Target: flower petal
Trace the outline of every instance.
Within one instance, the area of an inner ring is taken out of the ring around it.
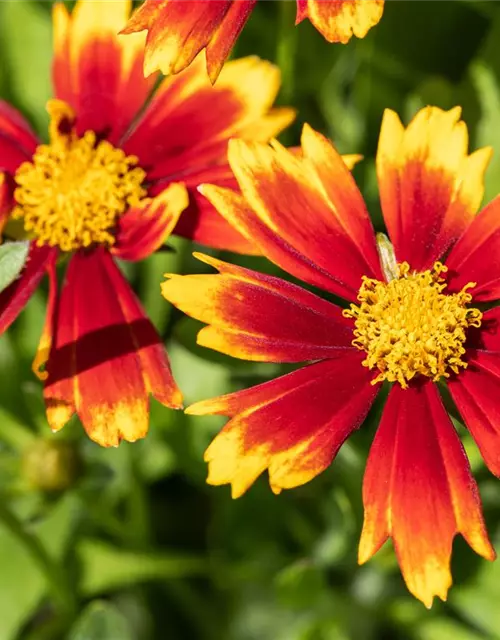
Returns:
[[[244,254],[260,254],[258,248],[243,236],[220,215],[205,197],[198,192],[190,190],[189,195],[190,202],[172,233],[188,238],[197,243],[217,249]]]
[[[22,160],[28,159],[34,151],[38,143],[37,137],[24,117],[13,107],[4,101],[0,100],[0,169],[3,168],[13,172],[18,166],[13,167],[5,157],[7,155],[4,150],[10,142],[13,148],[12,155],[24,154]]]
[[[259,254],[258,248],[244,237],[218,213],[211,203],[196,189],[188,187],[189,205],[181,216],[175,228],[173,233],[190,239],[198,243],[218,249],[226,250],[244,254]],[[193,181],[197,184],[206,181],[229,188],[238,189],[237,182],[228,164],[224,164],[215,166],[210,166],[188,178],[188,183]],[[149,190],[150,196],[161,192],[170,181],[161,181],[153,184]]]
[[[338,356],[340,352],[355,349],[350,345],[353,339],[352,324],[343,317],[339,308],[307,291],[283,280],[229,264],[202,254],[194,254],[202,261],[217,268],[220,275],[198,275],[182,276],[172,275],[162,286],[162,295],[185,313],[209,325],[200,331],[198,338],[199,344],[242,359],[273,362],[301,362],[309,360]]]
[[[405,130],[398,117],[393,111],[386,109],[381,128],[377,157],[377,170],[383,214],[395,251],[397,262],[407,261],[416,270],[427,269],[457,240],[471,222],[479,208],[484,190],[484,173],[491,156],[491,148],[482,149],[469,156],[467,151],[468,143],[467,127],[463,121],[459,121],[461,111],[458,107],[446,112],[436,107],[426,107],[420,111]]]
[[[493,200],[489,203],[471,223],[465,232],[452,249],[446,263],[449,270],[448,275],[448,290],[453,291],[459,291],[469,282],[477,283],[472,292],[475,301],[492,301],[500,298],[500,195]]]
[[[57,252],[55,249],[47,246],[38,247],[35,242],[32,242],[26,264],[18,279],[0,293],[0,334],[7,330],[8,328],[24,308],[37,288],[51,261],[55,259]]]
[[[9,216],[14,205],[13,192],[14,194],[15,183],[8,173],[0,173],[0,241],[1,239],[3,230],[5,225],[8,220]]]
[[[479,448],[482,456],[487,466],[496,476],[500,476],[500,415],[497,401],[500,391],[500,307],[484,313],[483,324],[479,332],[480,343],[478,349],[469,349],[467,353],[468,368],[448,381],[448,387],[455,403],[467,427],[471,433]]]
[[[253,56],[229,62],[224,68],[215,87],[211,86],[203,67],[203,58],[199,59],[184,72],[179,75],[165,79],[133,131],[123,146],[126,153],[137,156],[142,167],[148,169],[148,179],[152,181],[164,178],[177,181],[181,179],[195,186],[201,182],[197,181],[197,174],[215,165],[227,162],[227,143],[230,137],[237,135],[260,140],[264,132],[274,136],[294,118],[293,110],[281,110],[270,126],[271,108],[280,87],[280,70],[274,65]]]
[[[34,360],[32,364],[32,369],[35,375],[41,380],[47,380],[48,374],[45,368],[49,358],[53,335],[54,323],[58,294],[58,286],[56,266],[56,254],[54,253],[52,258],[47,265],[47,273],[49,281],[49,292],[47,306],[46,316],[42,333]]]
[[[231,484],[233,499],[242,495],[265,469],[269,470],[270,486],[275,493],[304,484],[327,468],[350,433],[361,425],[380,387],[369,384],[373,374],[360,364],[363,356],[357,352],[351,352],[338,358],[320,362],[244,391],[197,403],[186,409],[188,413],[197,415],[220,414],[233,416],[207,449],[205,459],[209,464],[208,484]]]
[[[238,37],[246,23],[257,1],[258,0],[233,0],[227,13],[209,42],[206,49],[207,70],[212,83],[215,83]]]
[[[434,384],[429,382],[419,386],[403,390],[398,384],[393,386],[370,452],[364,479],[363,496],[365,519],[359,549],[359,562],[366,562],[380,547],[388,537],[392,537],[403,576],[410,592],[430,608],[435,595],[445,600],[452,581],[449,567],[453,539],[456,533],[461,533],[472,548],[486,559],[494,560],[495,553],[488,539],[483,519],[479,495],[464,450],[447,414]]]
[[[209,185],[203,185],[200,190],[232,225],[249,240],[254,242],[264,255],[290,273],[308,282],[355,302],[363,275],[382,279],[372,228],[363,203],[359,197],[351,175],[341,158],[334,149],[324,150],[328,142],[306,128],[303,138],[304,157],[288,151],[276,143],[273,148],[262,144],[231,140],[229,147],[229,160],[246,201],[235,193]],[[315,144],[320,147],[329,165],[320,173],[308,155],[315,150]],[[324,187],[331,172],[333,188]],[[370,249],[370,235],[374,241]]]
[[[145,315],[129,286],[106,250],[101,248],[88,253],[78,252],[71,259],[54,318],[54,337],[47,367],[48,375],[45,388],[45,394],[49,424],[55,432],[63,427],[74,411],[78,414],[89,437],[103,446],[117,446],[122,439],[134,441],[146,435],[149,424],[149,392],[153,393],[165,405],[176,408],[180,406],[180,394],[173,380],[161,340]]]
[[[359,38],[363,38],[371,28],[379,22],[383,14],[384,0],[299,0],[296,24],[307,16],[318,31],[330,42],[347,43],[353,35]]]
[[[148,30],[144,71],[146,75],[160,69],[165,75],[177,74],[190,65],[200,51],[206,47],[206,65],[211,81],[215,81],[237,38],[248,18],[257,0],[193,0],[188,3],[183,0],[145,0],[144,4],[135,13],[122,33],[131,33]]]
[[[111,251],[116,257],[124,260],[135,261],[144,259],[160,247],[168,237],[176,225],[181,214],[188,205],[189,199],[187,191],[183,185],[173,183],[152,200],[148,200],[142,207],[132,207],[118,220],[116,242]]]
[[[132,5],[131,0],[114,0],[110,2],[91,2],[79,0],[70,16],[63,3],[55,3],[53,11],[54,33],[54,48],[53,79],[56,97],[70,104],[78,115],[77,127],[79,135],[89,129],[107,137],[115,145],[128,128],[144,103],[156,78],[143,79],[143,53],[145,35],[133,35],[126,38],[117,35],[128,19]]]

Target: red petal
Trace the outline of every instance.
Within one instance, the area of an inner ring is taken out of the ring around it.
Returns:
[[[472,291],[475,300],[482,301],[496,300],[500,298],[500,195],[483,209],[473,220],[466,231],[453,248],[446,262],[449,270],[448,277],[448,288],[452,291],[460,291],[468,282],[474,282],[478,284]]]
[[[355,350],[351,345],[353,339],[352,324],[343,317],[340,309],[303,289],[283,280],[238,267],[201,254],[194,254],[200,259],[218,269],[221,275],[172,276],[162,286],[162,293],[166,298],[185,313],[209,325],[200,331],[198,338],[199,344],[242,359],[281,362],[299,362],[337,356],[345,350]]]
[[[3,229],[10,215],[12,209],[15,203],[13,195],[14,193],[15,183],[8,173],[0,173],[0,240],[2,235]]]
[[[35,242],[32,242],[30,248],[28,259],[24,268],[18,279],[0,293],[0,334],[6,330],[17,317],[26,305],[38,286],[51,261],[55,260],[57,253],[56,249],[46,246],[38,247]]]
[[[469,156],[467,151],[468,137],[466,125],[460,119],[460,109],[456,108],[446,112],[436,107],[426,107],[419,112],[405,130],[398,117],[392,110],[386,110],[382,124],[377,155],[377,170],[383,214],[395,251],[397,262],[407,261],[416,270],[428,269],[451,246],[470,224],[479,208],[484,190],[484,173],[491,155],[491,149],[482,149]]]
[[[208,44],[206,50],[207,69],[211,82],[215,83],[237,39],[248,19],[257,1],[258,0],[237,0],[232,2],[229,10]]]
[[[188,205],[189,199],[187,191],[183,185],[173,183],[157,196],[142,207],[132,207],[119,220],[115,246],[111,252],[117,257],[125,260],[134,261],[142,260],[158,249],[166,240],[176,225],[180,215]]]
[[[71,260],[61,294],[54,322],[54,338],[47,368],[49,374],[45,389],[48,419],[53,431],[62,428],[73,411],[77,412],[89,436],[103,446],[117,446],[122,439],[133,441],[146,435],[149,424],[149,392],[153,393],[168,406],[179,407],[180,395],[171,375],[166,356],[159,337],[144,313],[129,286],[106,250],[102,248],[88,253],[77,252]]]
[[[218,413],[234,416],[206,450],[205,458],[209,463],[208,483],[213,484],[231,484],[233,498],[243,494],[264,470],[268,468],[271,487],[275,493],[306,483],[328,467],[342,444],[352,431],[361,425],[380,387],[369,384],[373,374],[361,365],[362,355],[354,351],[335,360],[323,361],[254,388],[195,404],[186,411],[198,415]]]
[[[327,144],[326,140],[306,129],[303,142],[304,158],[276,144],[274,148],[261,144],[232,140],[229,146],[230,163],[246,201],[232,191],[207,185],[202,185],[202,192],[228,221],[249,240],[254,242],[264,255],[290,273],[308,282],[355,302],[363,275],[382,279],[375,247],[373,232],[363,204],[352,181],[352,177],[341,159],[337,161],[334,147],[322,152],[328,162],[325,170],[320,173],[308,156],[314,149]],[[329,174],[332,178],[331,189],[326,187]],[[370,248],[370,235],[373,242]]]
[[[75,110],[78,116],[77,126],[79,135],[89,129],[107,137],[115,145],[130,125],[149,95],[155,80],[154,76],[146,81],[143,76],[143,53],[145,37],[138,34],[125,38],[116,35],[125,24],[129,16],[131,4],[128,0],[114,0],[110,2],[78,2],[70,16],[62,3],[56,3],[53,10],[54,26],[54,49],[53,78],[56,97],[69,103]]]
[[[404,390],[398,385],[393,386],[369,455],[363,486],[363,498],[365,509],[365,520],[360,543],[359,560],[364,563],[376,552],[388,537],[392,537],[403,576],[410,592],[430,607],[435,594],[445,601],[451,582],[449,566],[453,539],[460,532],[475,551],[491,561],[495,556],[485,529],[479,496],[465,453],[433,383],[426,383],[420,387],[414,387]]]
[[[178,73],[188,66],[202,49],[206,47],[217,30],[232,5],[232,0],[192,0],[188,2],[184,0],[146,0],[132,17],[122,33],[126,34],[148,30],[144,71],[146,76],[159,69],[166,76]]]
[[[269,116],[271,108],[280,87],[280,73],[277,67],[256,57],[249,57],[229,62],[224,68],[216,85],[212,87],[206,75],[201,58],[180,75],[165,79],[129,137],[123,144],[124,152],[137,156],[142,167],[148,169],[148,180],[152,181],[165,178],[175,181],[189,181],[193,185],[198,185],[201,172],[223,163],[227,163],[227,143],[230,137],[237,136],[253,139],[262,135],[261,125]],[[271,130],[266,139],[278,133],[287,122]]]
[[[190,204],[183,213],[173,233],[190,239],[195,242],[212,248],[230,251],[243,254],[259,254],[260,252],[257,247],[243,236],[222,217],[205,197],[196,191],[189,191]]]
[[[500,392],[500,354],[498,332],[492,341],[496,343],[496,351],[469,350],[467,354],[468,368],[448,381],[448,387],[455,403],[465,423],[477,444],[486,464],[492,473],[500,477],[500,413],[498,405],[498,399]],[[483,331],[482,336],[488,341]],[[497,317],[499,312],[495,309]]]
[[[9,143],[13,146],[13,154],[19,153],[23,154],[23,160],[29,159],[38,144],[37,137],[24,117],[13,107],[4,101],[0,100],[0,134],[1,146],[5,145],[6,150]],[[4,157],[5,153],[2,148],[0,159],[0,166],[13,172],[17,167],[13,168],[6,165]]]
[[[198,243],[218,249],[227,250],[244,254],[255,254],[259,252],[256,246],[245,238],[221,216],[206,198],[193,188],[189,188],[189,205],[181,216],[175,228],[173,233],[190,239]],[[207,167],[207,169],[187,178],[186,183],[198,184],[205,181],[222,186],[237,189],[237,183],[228,164]],[[154,195],[161,192],[167,182],[161,181],[151,187],[150,194]]]
[[[32,366],[32,370],[40,380],[47,380],[48,374],[44,369],[49,358],[53,335],[54,327],[54,321],[58,295],[58,286],[55,255],[54,253],[54,258],[47,264],[47,273],[49,280],[49,291],[45,321],[38,347]]]

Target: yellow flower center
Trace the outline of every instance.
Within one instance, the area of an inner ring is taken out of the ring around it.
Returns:
[[[99,141],[93,131],[88,131],[80,138],[74,132],[75,115],[68,104],[54,99],[47,104],[50,117],[50,144],[37,146],[31,161],[21,164],[14,177],[17,187],[14,194],[16,203],[13,213],[14,219],[23,219],[25,231],[37,238],[38,245],[58,246],[62,251],[72,251],[95,244],[105,244],[110,246],[115,242],[114,231],[118,217],[130,206],[136,205],[147,193],[142,186],[146,173],[137,166],[137,157],[127,155],[106,141]]]
[[[481,326],[482,313],[477,309],[467,307],[473,297],[466,291],[476,284],[468,283],[460,292],[451,294],[443,293],[447,285],[440,275],[448,269],[437,261],[432,269],[417,273],[411,273],[409,263],[397,264],[397,276],[387,283],[364,277],[358,295],[359,305],[351,304],[350,308],[343,311],[344,316],[354,319],[355,325],[353,345],[368,354],[362,364],[371,369],[378,368],[380,373],[371,383],[383,381],[398,382],[403,388],[407,388],[409,381],[419,374],[429,377],[436,381],[442,376],[449,377],[451,372],[458,373],[461,368],[466,368],[467,364],[463,359],[467,328]]]

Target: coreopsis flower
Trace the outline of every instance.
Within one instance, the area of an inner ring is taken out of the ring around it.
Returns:
[[[210,485],[231,484],[233,497],[241,496],[266,468],[273,492],[305,484],[327,468],[349,435],[361,425],[383,385],[389,387],[388,398],[368,458],[363,487],[364,522],[359,549],[359,563],[364,563],[391,537],[408,590],[430,607],[435,594],[445,600],[451,581],[449,566],[453,537],[459,532],[476,552],[491,561],[495,555],[485,529],[479,495],[464,450],[439,393],[445,383],[492,473],[500,476],[500,306],[484,311],[484,304],[500,299],[500,197],[476,216],[483,194],[483,176],[490,157],[490,148],[467,155],[467,129],[458,108],[445,112],[429,106],[418,113],[406,130],[392,110],[384,114],[376,162],[383,214],[392,245],[385,236],[377,243],[367,209],[353,179],[330,142],[306,125],[302,135],[302,156],[292,154],[277,143],[269,145],[231,141],[229,159],[242,193],[206,184],[200,190],[242,234],[251,237],[269,259],[294,276],[347,301],[343,308],[297,285],[199,254],[199,259],[218,269],[219,274],[172,276],[162,285],[163,295],[184,312],[208,325],[199,332],[198,344],[246,360],[310,364],[258,386],[194,404],[186,410],[193,415],[218,414],[231,418],[206,451]]]
[[[181,408],[181,395],[173,379],[164,346],[114,259],[141,261],[161,246],[172,231],[214,246],[243,251],[255,250],[194,189],[201,181],[213,180],[222,185],[234,181],[226,159],[227,139],[236,134],[264,140],[275,135],[294,117],[290,109],[270,109],[280,83],[277,68],[256,58],[239,59],[227,66],[216,89],[211,86],[201,60],[175,78],[163,81],[148,104],[156,78],[145,79],[142,72],[144,36],[117,36],[130,14],[131,3],[124,0],[109,2],[79,2],[70,16],[63,4],[53,6],[55,51],[53,69],[55,99],[49,102],[49,142],[42,145],[18,111],[0,101],[0,224],[8,217],[23,227],[31,242],[29,260],[20,278],[0,295],[0,333],[15,319],[47,272],[49,277],[49,298],[46,322],[34,368],[43,380],[48,421],[54,432],[64,426],[73,413],[77,413],[90,437],[101,445],[117,445],[121,439],[133,441],[145,435],[149,424],[149,394],[168,407]],[[56,276],[56,260],[67,265],[64,282],[59,288]]]
[[[148,75],[159,69],[165,74],[177,73],[189,65],[202,49],[206,49],[207,70],[212,82],[216,80],[238,37],[258,0],[145,0],[143,4],[131,18],[122,33],[127,34],[148,30],[144,71]],[[384,0],[297,0],[296,25],[307,17],[328,42],[347,43],[353,35],[362,38],[382,17]]]

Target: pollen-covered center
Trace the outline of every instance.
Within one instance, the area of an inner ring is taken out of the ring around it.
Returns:
[[[408,263],[404,262],[397,267],[398,276],[387,283],[364,277],[358,296],[359,305],[352,305],[343,312],[344,316],[354,319],[355,325],[353,345],[368,354],[362,365],[372,369],[378,368],[380,372],[372,383],[381,381],[398,382],[405,389],[410,381],[419,374],[437,380],[442,376],[449,377],[451,372],[457,373],[468,365],[463,358],[465,351],[464,344],[468,327],[480,327],[482,316],[481,311],[467,306],[473,298],[467,291],[476,283],[468,283],[459,293],[444,294],[447,285],[441,275],[448,269],[437,261],[432,269],[413,274]]]
[[[49,101],[48,110],[51,117],[50,130],[50,143],[39,145],[36,149],[31,161],[21,164],[15,175],[16,188],[14,195],[16,203],[13,213],[14,219],[23,219],[25,231],[37,238],[38,245],[58,246],[62,251],[72,251],[95,244],[104,244],[111,246],[114,242],[114,230],[118,218],[130,206],[136,205],[147,194],[142,185],[146,173],[137,166],[137,158],[126,154],[105,140],[99,141],[94,131],[87,131],[79,138],[74,131],[74,113],[63,101]]]

